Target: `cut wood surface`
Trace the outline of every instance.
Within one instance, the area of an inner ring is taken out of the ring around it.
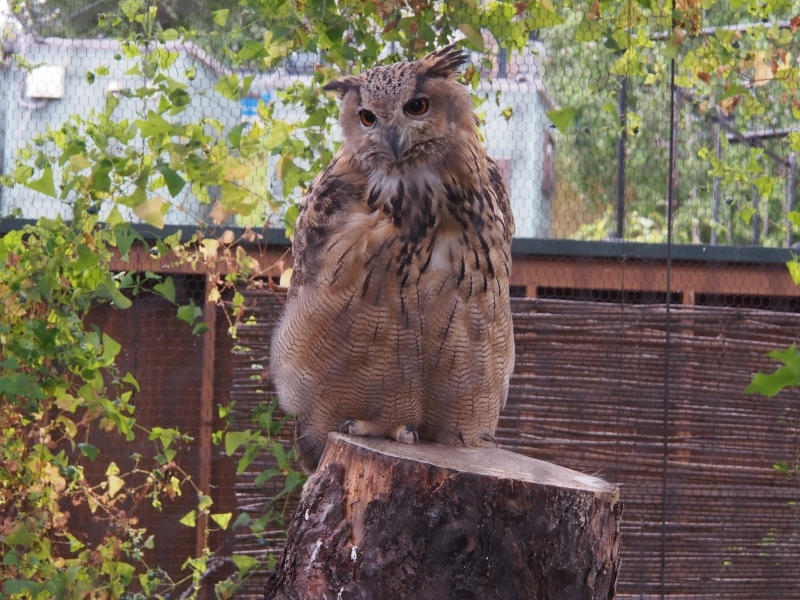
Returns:
[[[309,479],[289,528],[285,551],[266,588],[265,599],[332,599],[418,600],[469,599],[613,599],[619,566],[619,524],[621,513],[618,487],[595,477],[499,449],[450,447],[425,443],[404,445],[388,440],[330,434],[318,471]]]

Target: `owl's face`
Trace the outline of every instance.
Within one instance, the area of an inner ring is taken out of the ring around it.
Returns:
[[[396,64],[374,68],[358,76],[345,77],[327,84],[324,88],[342,93],[340,120],[346,148],[365,169],[392,172],[404,172],[422,165],[439,161],[455,147],[461,133],[474,133],[476,125],[472,102],[466,89],[454,80],[456,69],[466,61],[466,57],[453,46],[448,46],[416,62]]]

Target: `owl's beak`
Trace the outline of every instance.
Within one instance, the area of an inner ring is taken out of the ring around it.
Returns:
[[[401,137],[399,131],[395,128],[391,128],[388,132],[388,144],[397,162],[401,162],[401,157],[403,153],[403,149],[400,147],[401,141]]]

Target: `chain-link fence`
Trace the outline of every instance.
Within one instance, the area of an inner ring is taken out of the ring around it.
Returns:
[[[495,24],[463,30],[473,49],[480,40],[486,51],[470,55],[478,73],[473,90],[486,144],[507,183],[516,220],[512,289],[518,364],[497,436],[502,446],[620,482],[625,505],[619,598],[800,598],[800,486],[800,406],[795,389],[770,398],[741,394],[755,373],[778,366],[766,354],[798,341],[800,296],[787,265],[795,239],[796,148],[800,148],[796,3],[733,3],[729,6],[676,2],[672,13],[641,0],[622,4],[589,2],[554,7],[558,18],[543,19],[538,3],[514,8],[532,30],[523,50],[502,50],[489,33]],[[124,346],[123,362],[141,383],[136,409],[149,423],[187,430],[194,440],[185,450],[197,458],[192,475],[223,510],[259,517],[270,495],[281,492],[280,478],[256,485],[257,474],[275,465],[256,463],[236,474],[235,460],[212,442],[217,406],[237,402],[234,422],[247,429],[251,411],[270,396],[267,362],[269,327],[281,308],[280,295],[252,291],[244,303],[255,319],[232,341],[223,312],[203,338],[180,326],[170,305],[147,293],[136,299],[131,313],[98,308],[93,320]],[[138,120],[155,129],[171,114],[139,89],[156,83],[127,44],[95,25],[100,3],[77,0],[37,3],[14,15],[0,0],[4,59],[0,71],[0,175],[20,174],[19,158],[36,161],[37,136],[67,124],[64,135],[89,138],[124,156],[128,142],[98,138],[87,122],[105,116],[128,128]],[[325,52],[296,54],[273,69],[231,67],[217,38],[207,43],[168,41],[148,47],[164,53],[163,74],[191,99],[179,119],[200,122],[223,137],[274,117],[307,124],[311,118],[293,89],[312,80],[326,62]],[[237,158],[247,185],[260,191],[246,214],[214,214],[226,186],[184,187],[162,205],[164,232],[217,223],[238,231],[249,225],[274,241],[267,254],[279,258],[289,244],[280,231],[285,207],[278,202],[292,174],[282,156],[268,151]],[[179,578],[183,561],[204,544],[196,530],[176,522],[192,505],[179,497],[172,506],[137,517],[157,536],[152,562]],[[69,193],[43,194],[44,174],[37,185],[0,187],[0,225],[4,232],[40,216],[70,218]],[[280,549],[279,525],[259,534],[241,525],[212,540],[221,562],[207,580],[222,579],[235,567],[223,558],[237,553],[255,556]],[[175,278],[179,294],[203,307],[211,288],[207,271],[186,269]],[[117,205],[121,218],[152,226],[153,215],[125,202]],[[167,28],[193,20],[186,6],[166,3]],[[248,93],[238,99],[224,90],[232,74],[249,81]],[[88,537],[104,535],[90,515],[74,511]],[[168,271],[168,262],[142,260],[119,267]],[[97,210],[112,218],[113,202],[98,196]],[[123,463],[133,450],[120,447],[106,459]],[[242,597],[256,597],[264,580],[257,576]],[[273,129],[264,135],[274,149],[283,133]],[[79,151],[63,159],[82,169]],[[264,255],[264,246],[250,244],[247,252]],[[225,8],[191,4],[198,11]],[[165,168],[165,185],[177,185]]]

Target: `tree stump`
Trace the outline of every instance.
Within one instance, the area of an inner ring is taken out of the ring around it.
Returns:
[[[499,449],[450,447],[431,444],[402,445],[389,440],[330,434],[319,468],[305,486],[297,511],[290,523],[285,551],[264,592],[267,600],[311,599],[340,600],[563,599],[614,599],[619,560],[620,489],[597,478]]]

